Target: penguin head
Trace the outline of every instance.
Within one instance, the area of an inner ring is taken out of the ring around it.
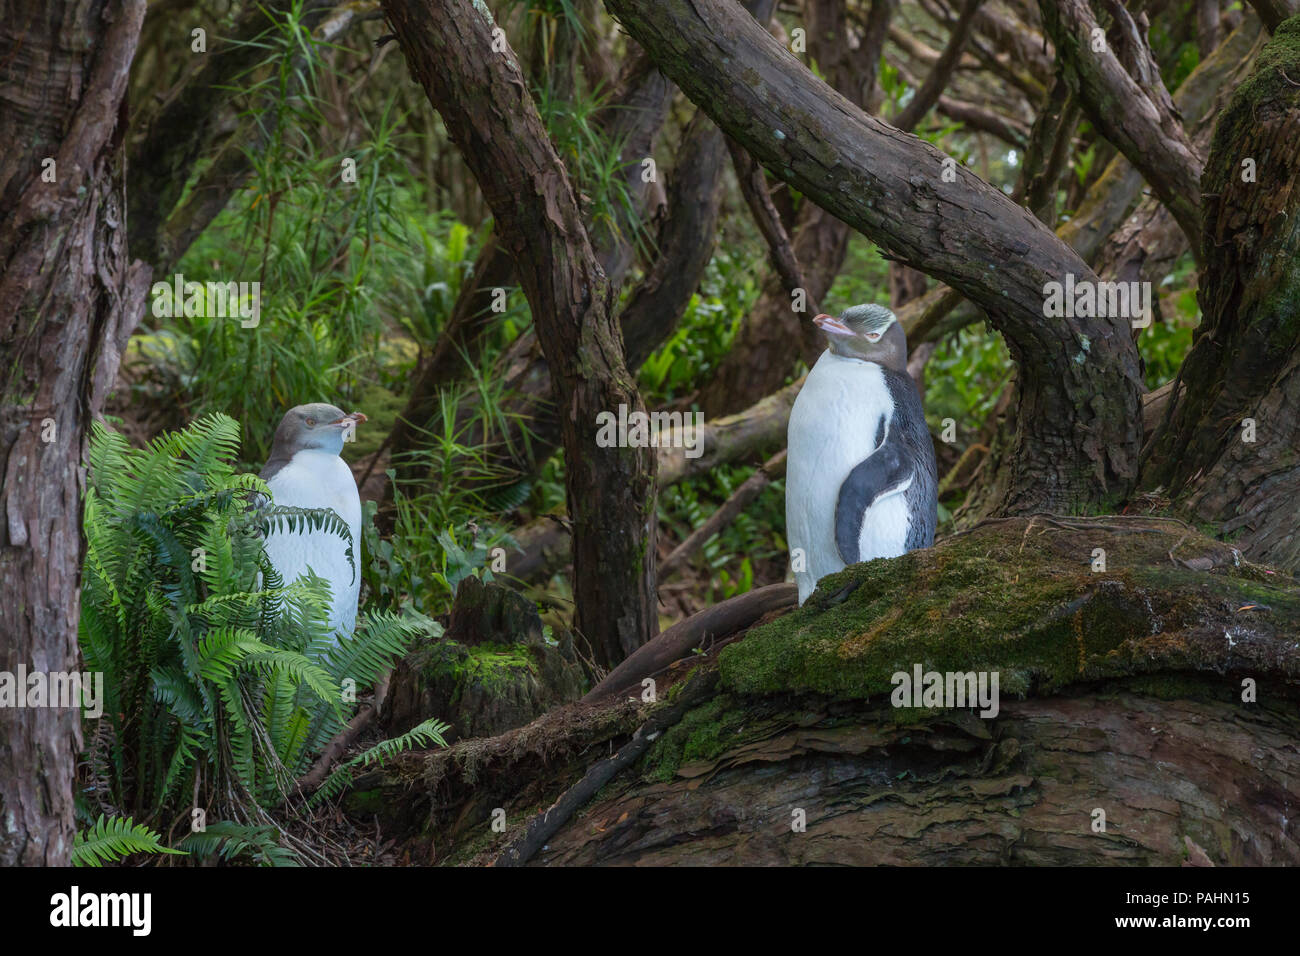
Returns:
[[[831,351],[843,357],[873,362],[885,367],[901,371],[906,369],[907,353],[906,336],[893,311],[880,305],[864,304],[849,308],[838,318],[825,314],[818,314],[813,320],[826,337]]]
[[[323,403],[312,403],[294,407],[285,414],[275,433],[272,458],[291,459],[298,450],[320,450],[339,454],[342,450],[347,429],[368,419],[360,412],[346,413],[336,406]]]

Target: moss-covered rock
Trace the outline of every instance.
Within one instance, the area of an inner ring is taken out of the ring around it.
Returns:
[[[755,630],[720,654],[721,686],[741,694],[812,693],[858,700],[893,690],[892,676],[920,665],[926,671],[998,671],[1002,694],[1049,693],[1080,682],[1159,672],[1254,673],[1294,681],[1300,660],[1294,639],[1300,632],[1300,594],[1291,578],[1249,565],[1229,548],[1178,523],[1147,519],[1043,518],[990,522],[928,550],[851,567],[825,579],[802,608]],[[1105,571],[1092,569],[1104,552]]]

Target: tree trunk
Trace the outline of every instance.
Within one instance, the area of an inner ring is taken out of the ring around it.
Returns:
[[[654,448],[601,446],[597,440],[601,413],[645,413],[636,387],[624,363],[621,333],[613,313],[615,294],[596,259],[565,169],[555,152],[510,49],[493,52],[495,25],[486,7],[463,0],[386,0],[384,6],[414,76],[418,78],[474,175],[494,215],[499,240],[511,254],[534,317],[537,334],[555,383],[565,457],[567,502],[574,529],[575,623],[603,664],[615,664],[657,632],[653,535],[655,518]]]
[[[1243,563],[1226,547],[1177,522],[1136,518],[1077,519],[1043,515],[995,521],[900,558],[860,564],[825,580],[804,606],[759,626],[706,656],[690,656],[658,677],[658,706],[626,693],[601,705],[574,704],[507,735],[404,756],[359,783],[349,805],[378,813],[386,836],[400,839],[418,862],[491,862],[563,793],[637,738],[636,730],[658,719],[654,741],[546,840],[534,862],[641,864],[1179,864],[1194,846],[1219,865],[1300,863],[1300,841],[1284,819],[1300,794],[1296,677],[1300,677],[1300,584]],[[954,702],[894,706],[898,673],[910,675],[929,672],[998,675],[997,709]],[[661,726],[676,701],[698,702],[669,726]],[[493,811],[505,807],[506,833],[492,832]]]
[[[128,265],[122,141],[127,77],[145,11],[145,0],[116,0],[75,4],[40,1],[9,4],[0,31],[0,139],[6,144],[0,166],[0,347],[5,369],[0,385],[0,506],[0,670],[52,673],[76,670],[80,583],[82,455],[88,420],[97,413],[115,378],[122,348],[143,308],[150,272],[138,262]],[[6,706],[0,716],[0,865],[67,864],[73,841],[73,778],[81,740],[79,708]]]
[[[1181,371],[1164,425],[1153,441],[1143,480],[1147,486],[1163,486],[1190,514],[1239,536],[1238,543],[1254,559],[1293,569],[1300,567],[1300,414],[1300,190],[1293,185],[1300,180],[1300,84],[1300,15],[1284,22],[1261,52],[1254,72],[1235,92],[1216,129],[1205,174],[1205,264],[1198,293],[1204,315]]]
[[[1270,33],[1275,33],[1280,24],[1287,19],[1300,13],[1300,0],[1252,0],[1252,6],[1258,14]]]

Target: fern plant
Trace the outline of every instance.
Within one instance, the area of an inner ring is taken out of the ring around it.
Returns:
[[[262,549],[267,531],[308,529],[350,536],[346,526],[332,511],[274,507],[260,478],[234,472],[240,425],[219,413],[156,439],[145,449],[133,449],[122,436],[97,423],[92,430],[84,520],[87,543],[79,637],[87,668],[104,673],[105,716],[88,734],[86,800],[102,813],[133,818],[172,834],[198,809],[229,827],[249,827],[237,842],[261,848],[267,827],[278,828],[268,811],[297,805],[295,782],[350,717],[348,703],[409,647],[416,635],[439,632],[438,624],[414,612],[383,611],[362,613],[354,634],[335,638],[327,625],[328,583],[310,576],[288,583],[281,580]],[[419,741],[441,743],[440,729]],[[195,852],[215,849],[200,840]],[[264,849],[253,855],[276,862]]]
[[[132,819],[108,818],[101,815],[91,827],[75,835],[71,858],[74,867],[100,867],[106,862],[116,862],[133,853],[172,854],[183,854],[184,851],[163,846],[159,834],[145,826],[134,823]]]

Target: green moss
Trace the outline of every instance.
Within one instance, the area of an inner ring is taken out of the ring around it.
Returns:
[[[1258,55],[1254,70],[1233,92],[1232,98],[1215,129],[1211,150],[1211,162],[1206,168],[1207,188],[1220,189],[1237,174],[1242,157],[1234,147],[1240,138],[1254,130],[1260,121],[1260,109],[1266,107],[1284,107],[1295,102],[1300,93],[1291,79],[1300,67],[1300,15],[1284,21]],[[1219,157],[1224,159],[1220,164],[1212,161]]]
[[[472,683],[491,691],[515,682],[520,672],[526,671],[536,675],[537,665],[528,645],[522,644],[507,645],[488,643],[472,646],[466,646],[453,642],[447,642],[437,647],[426,663],[425,680],[432,683],[440,677],[450,677],[459,688]]]
[[[911,672],[918,663],[925,672],[998,671],[1000,694],[1052,693],[1072,684],[1161,670],[1218,670],[1225,645],[1185,641],[1189,629],[1250,627],[1263,621],[1280,635],[1283,621],[1300,622],[1300,595],[1285,576],[1277,575],[1271,585],[1253,579],[1256,571],[1235,568],[1226,547],[1174,524],[1136,532],[1117,527],[1114,521],[1075,520],[1071,529],[1020,520],[987,525],[928,550],[854,566],[824,579],[804,607],[754,630],[743,640],[725,648],[718,659],[722,689],[743,694],[812,693],[859,700],[892,693],[894,673]],[[1212,573],[1175,564],[1168,555],[1175,548],[1184,559],[1213,553],[1218,561]],[[1090,566],[1094,547],[1106,550],[1108,571],[1094,573]],[[1238,611],[1250,602],[1269,606],[1265,612]]]
[[[739,701],[728,695],[720,695],[686,713],[681,721],[666,730],[650,749],[643,761],[643,777],[649,781],[666,782],[672,779],[681,767],[699,761],[708,761],[748,740],[762,736],[771,721],[742,706]]]
[[[460,673],[489,689],[512,682],[521,670],[536,674],[536,664],[528,646],[521,644],[506,645],[482,644],[467,648],[468,657],[457,665]]]

